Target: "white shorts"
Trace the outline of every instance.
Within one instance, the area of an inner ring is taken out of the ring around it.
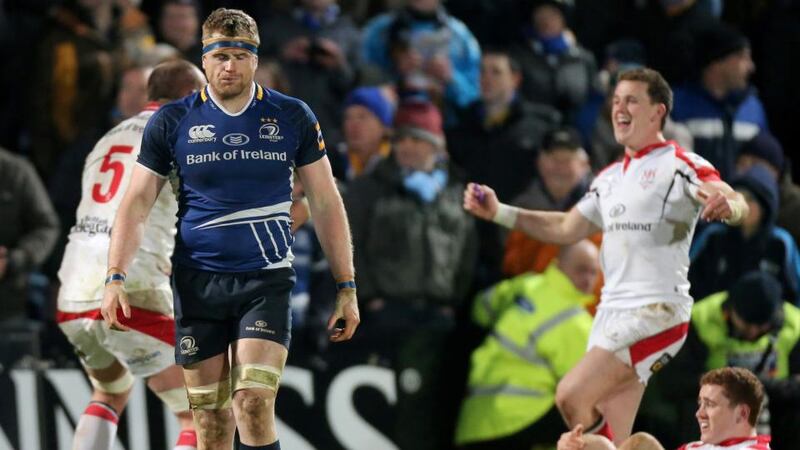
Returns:
[[[691,314],[691,304],[657,303],[629,309],[599,309],[594,320],[587,348],[600,347],[613,353],[626,364],[634,368],[641,382],[645,385],[651,376],[662,368],[675,356],[686,340]]]
[[[57,318],[59,326],[73,346],[85,368],[98,369],[108,368],[116,359],[128,368],[134,376],[149,377],[175,364],[174,355],[174,345],[175,327],[171,292],[167,290],[134,291],[128,294],[131,307],[131,319],[125,319],[120,308],[118,315],[124,325],[130,326],[131,330],[126,332],[111,330],[104,324],[100,309],[102,301],[73,301],[59,300]]]

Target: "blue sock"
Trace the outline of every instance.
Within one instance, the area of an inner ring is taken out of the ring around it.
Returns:
[[[242,442],[237,442],[237,449],[240,450],[280,450],[280,446],[279,441],[275,441],[274,443],[266,445],[260,446],[250,446],[240,443]]]

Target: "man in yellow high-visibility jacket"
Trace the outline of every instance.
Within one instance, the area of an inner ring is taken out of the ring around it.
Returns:
[[[558,259],[541,274],[525,274],[499,283],[478,296],[473,307],[473,318],[478,324],[491,330],[484,342],[472,353],[467,395],[462,406],[455,436],[456,444],[464,449],[475,450],[481,449],[528,450],[535,444],[555,445],[560,435],[566,428],[555,406],[555,394],[558,381],[584,356],[593,318],[583,308],[593,300],[592,289],[600,272],[597,248],[587,239],[562,249]]]

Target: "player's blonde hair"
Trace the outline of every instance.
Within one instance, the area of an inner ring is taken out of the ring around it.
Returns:
[[[205,42],[212,34],[218,33],[224,36],[245,38],[253,41],[257,44],[261,43],[257,25],[254,19],[243,11],[235,9],[218,8],[211,13],[202,25],[202,38]]]

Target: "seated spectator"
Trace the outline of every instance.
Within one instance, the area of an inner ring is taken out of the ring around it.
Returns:
[[[536,176],[535,165],[536,154],[545,134],[559,123],[561,117],[557,110],[546,105],[532,103],[522,99],[517,93],[522,79],[519,64],[503,51],[490,50],[484,53],[481,60],[480,99],[471,104],[459,117],[458,126],[448,132],[448,150],[453,162],[464,169],[469,180],[495,187],[498,197],[502,201],[509,201],[521,193]]]
[[[344,141],[337,149],[337,154],[333,156],[331,164],[334,168],[334,174],[341,180],[350,180],[372,171],[376,165],[390,154],[391,146],[390,140],[395,107],[381,87],[360,87],[351,92],[344,101],[343,127]]]
[[[277,58],[295,90],[294,94],[302,98],[314,111],[325,134],[325,138],[330,148],[341,141],[341,103],[356,81],[360,32],[350,17],[341,13],[337,0],[301,0],[289,13],[276,15],[269,19],[261,29],[261,39],[264,54]]]
[[[744,35],[727,25],[720,23],[710,23],[696,37],[696,65],[702,68],[699,79],[692,83],[676,88],[674,92],[674,108],[671,115],[672,119],[687,126],[694,137],[694,151],[709,161],[719,172],[723,180],[729,180],[734,174],[734,165],[742,144],[752,138],[761,130],[767,128],[767,119],[761,102],[748,80],[755,69],[751,56],[749,43]]]
[[[521,64],[523,79],[521,90],[522,96],[532,102],[547,104],[559,110],[565,117],[567,123],[572,121],[578,109],[587,99],[596,76],[596,64],[593,56],[577,42],[575,35],[567,26],[564,11],[564,2],[553,0],[536,1],[522,32],[521,39],[511,47],[511,55]]]
[[[159,39],[177,49],[180,53],[181,57],[197,65],[201,64],[202,56],[201,29],[201,7],[197,0],[166,0],[161,5],[158,24]]]
[[[28,317],[26,309],[28,277],[50,254],[58,238],[59,222],[44,186],[30,163],[19,156],[0,148],[0,215],[3,219],[0,225],[0,323],[12,324]]]
[[[477,99],[479,92],[479,72],[481,52],[478,43],[468,28],[458,19],[447,13],[440,0],[405,0],[403,7],[398,10],[382,14],[369,21],[364,27],[362,39],[362,56],[365,63],[382,71],[388,76],[396,80],[402,97],[412,93],[422,93],[441,104],[448,124],[455,122],[455,112]]]
[[[678,450],[770,450],[771,435],[757,434],[755,425],[765,400],[764,387],[753,373],[745,369],[726,367],[707,372],[700,380],[700,389],[697,400],[696,420],[700,427],[700,440],[682,445]],[[605,438],[594,435],[582,436],[582,426],[578,425],[575,429],[563,434],[558,443],[558,450],[614,450],[613,444]],[[618,447],[619,450],[665,450],[655,438],[645,433],[635,433]]]
[[[455,437],[456,444],[466,450],[492,449],[527,450],[536,445],[554,444],[566,428],[555,404],[555,387],[562,376],[585,354],[592,318],[583,308],[593,300],[591,293],[600,272],[597,247],[585,240],[561,249],[558,261],[552,263],[543,274],[527,274],[499,283],[476,297],[472,315],[477,324],[492,331],[472,354],[467,396],[463,401]]]
[[[111,124],[114,126],[122,121],[132,117],[142,111],[147,103],[147,84],[148,78],[152,70],[150,67],[132,66],[122,72],[119,81],[119,87],[117,93],[115,105],[111,113]]]
[[[785,158],[784,150],[779,141],[768,131],[762,130],[759,134],[742,146],[736,162],[736,173],[743,173],[755,164],[761,164],[769,170],[778,184],[780,198],[778,215],[776,224],[790,232],[796,243],[800,241],[800,186],[794,183]]]
[[[741,226],[735,227],[722,223],[714,223],[707,226],[694,239],[690,253],[691,263],[689,270],[692,297],[702,298],[717,292],[724,291],[747,272],[757,270],[768,272],[777,278],[782,285],[785,300],[795,304],[800,303],[800,257],[796,243],[786,230],[775,225],[778,208],[778,197],[777,186],[769,170],[761,165],[755,165],[731,182],[731,187],[742,194],[750,207],[749,216],[745,218]]]
[[[575,130],[567,128],[550,131],[546,136],[537,160],[537,167],[540,177],[532,182],[527,189],[513,200],[511,204],[528,209],[566,211],[570,209],[587,191],[592,179],[588,157]],[[530,271],[542,273],[559,251],[559,246],[535,240],[521,231],[512,230],[504,244],[503,273],[507,276],[515,276]],[[598,247],[601,241],[601,234],[596,234],[590,238]],[[603,282],[601,277],[596,287],[598,294]]]
[[[765,431],[771,429],[776,444],[780,443],[782,448],[796,448],[800,443],[800,432],[795,425],[800,418],[800,341],[800,309],[782,299],[780,283],[770,274],[754,270],[744,275],[726,291],[716,293],[697,302],[693,308],[691,325],[684,349],[675,359],[673,386],[693,384],[704,371],[728,366],[745,368],[756,374],[766,386],[769,399],[769,413],[762,416],[758,426]],[[691,422],[688,412],[694,399],[671,396],[680,421],[676,425],[681,430],[689,430]]]
[[[441,114],[431,103],[407,103],[400,106],[396,115],[391,157],[383,159],[371,172],[354,180],[345,193],[344,198],[353,236],[355,265],[365,327],[359,330],[360,336],[368,341],[371,353],[379,346],[393,358],[394,368],[401,378],[398,394],[396,429],[392,436],[400,448],[442,449],[450,442],[444,398],[449,389],[447,373],[454,368],[444,364],[447,339],[453,330],[456,310],[465,297],[473,271],[477,246],[473,220],[462,207],[463,186],[444,157],[445,146]]]

